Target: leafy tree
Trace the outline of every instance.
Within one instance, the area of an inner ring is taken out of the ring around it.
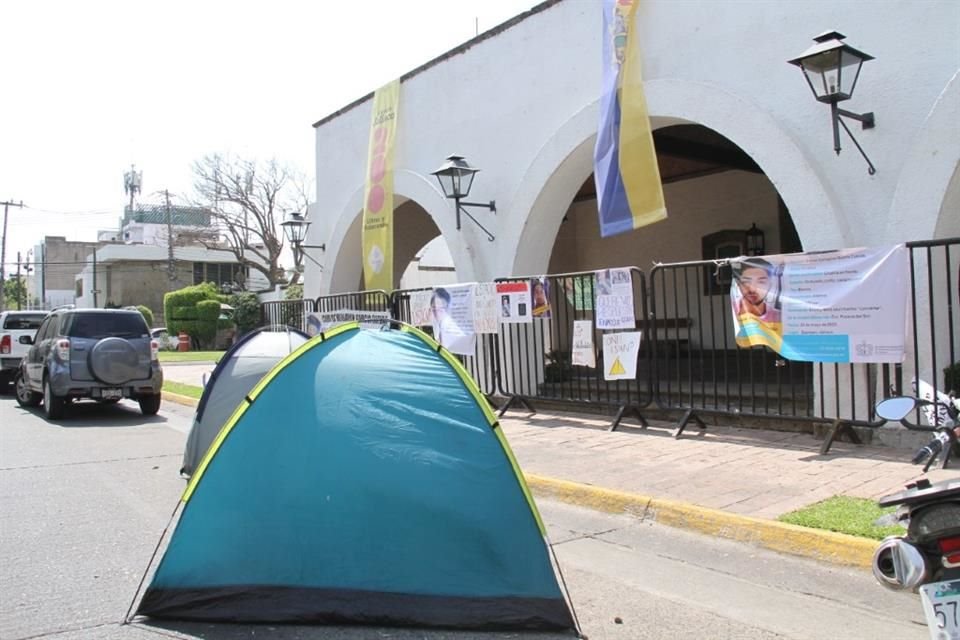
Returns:
[[[154,323],[154,315],[151,309],[143,305],[137,305],[137,308],[143,316],[146,322],[148,327],[152,328]]]
[[[303,299],[303,284],[301,283],[290,284],[285,290],[284,295],[284,300],[298,300]]]
[[[3,282],[3,291],[5,302],[3,308],[8,309],[15,309],[19,306],[25,305],[29,298],[28,295],[25,278],[21,277],[12,276]]]
[[[260,271],[273,286],[287,283],[285,272],[279,261],[284,244],[279,225],[286,213],[292,211],[305,211],[308,201],[305,177],[273,160],[262,162],[215,154],[193,163],[194,188],[199,204],[210,209],[237,260],[250,269]]]
[[[258,327],[261,321],[260,304],[259,300],[256,295],[250,292],[244,292],[233,295],[229,299],[228,304],[234,308],[234,314],[233,319],[237,326],[238,337]]]

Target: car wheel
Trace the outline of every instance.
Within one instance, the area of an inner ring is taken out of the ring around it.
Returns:
[[[18,371],[15,377],[15,386],[16,398],[21,407],[35,407],[39,405],[42,399],[42,395],[31,390],[23,376],[22,372]]]
[[[44,387],[43,401],[45,413],[48,419],[55,420],[63,418],[66,411],[66,400],[62,397],[54,394],[50,383],[49,378],[44,378]]]
[[[161,394],[154,394],[152,395],[143,395],[138,398],[140,408],[143,415],[155,415],[159,410],[161,402]]]

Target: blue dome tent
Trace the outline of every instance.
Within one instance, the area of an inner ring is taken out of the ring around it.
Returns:
[[[136,613],[154,618],[206,621],[391,625],[476,629],[545,629],[577,631],[575,621],[557,580],[540,515],[496,419],[471,378],[453,356],[413,326],[369,331],[352,322],[318,335],[284,359],[252,389],[222,429],[194,473],[182,497],[179,520]]]

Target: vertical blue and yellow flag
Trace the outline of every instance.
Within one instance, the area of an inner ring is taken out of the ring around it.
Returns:
[[[640,0],[603,0],[603,89],[599,127],[594,157],[595,175],[601,236],[606,237],[636,229],[667,218],[656,155],[642,84],[640,55],[635,30],[635,16]]]
[[[393,288],[393,155],[398,109],[400,81],[397,79],[378,89],[374,95],[371,121],[363,214],[362,241],[364,285],[366,290],[381,289],[390,292]]]

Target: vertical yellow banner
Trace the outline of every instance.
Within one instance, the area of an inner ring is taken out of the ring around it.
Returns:
[[[623,66],[621,70],[619,93],[621,113],[619,148],[619,165],[633,220],[633,230],[666,219],[667,215],[652,130],[643,89],[642,70],[636,14],[640,1],[618,0],[620,6],[628,5],[626,18],[628,27]]]
[[[363,269],[365,290],[382,289],[388,292],[393,291],[393,154],[398,108],[400,81],[396,79],[377,90],[374,94],[369,145],[364,202],[362,235]]]

